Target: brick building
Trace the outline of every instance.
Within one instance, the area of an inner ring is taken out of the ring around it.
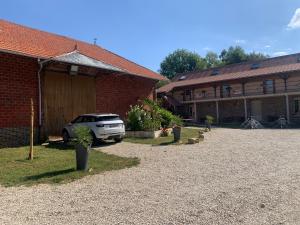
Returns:
[[[179,74],[173,79],[171,83],[161,88],[157,91],[159,96],[167,101],[169,108],[187,119],[200,123],[204,122],[206,115],[210,115],[214,117],[216,122],[220,124],[231,123],[241,124],[246,118],[253,117],[266,125],[274,125],[279,118],[284,118],[292,125],[300,126],[300,53],[252,62],[247,62],[183,74]]]
[[[139,65],[100,47],[66,37],[49,33],[0,20],[0,147],[27,144],[30,124],[30,102],[32,97],[34,101],[36,134],[37,138],[46,137],[50,135],[59,135],[63,126],[79,114],[96,112],[101,113],[118,113],[124,118],[130,106],[145,98],[153,98],[155,83],[159,80],[165,79],[160,75]]]

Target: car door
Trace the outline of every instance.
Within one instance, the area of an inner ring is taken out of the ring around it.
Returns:
[[[80,116],[78,117],[74,120],[73,120],[69,126],[70,126],[68,130],[69,132],[70,137],[74,137],[75,136],[74,133],[74,129],[78,126],[83,124],[84,120],[84,116]]]
[[[83,119],[81,124],[79,125],[85,126],[91,129],[92,131],[93,129],[93,125],[95,125],[95,117],[93,116],[85,116]]]

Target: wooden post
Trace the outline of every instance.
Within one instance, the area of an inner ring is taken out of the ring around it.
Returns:
[[[217,119],[216,117],[217,123],[218,125],[220,121],[219,120],[219,105],[217,100],[216,103],[216,115]]]
[[[248,118],[248,113],[247,106],[247,102],[246,98],[242,99],[244,100],[244,112],[245,122]]]
[[[196,123],[197,121],[197,105],[195,101],[194,103],[194,119]]]
[[[287,94],[285,94],[286,109],[286,114],[288,125],[290,122],[290,113],[289,102],[289,98]]]
[[[29,158],[28,156],[29,160],[33,160],[33,150],[34,134],[34,109],[33,100],[31,97],[31,120],[30,135],[30,147]]]
[[[287,79],[289,78],[284,78],[284,89],[286,93],[287,91]]]

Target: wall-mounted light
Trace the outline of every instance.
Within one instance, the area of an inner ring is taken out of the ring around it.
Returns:
[[[71,65],[70,70],[70,75],[77,75],[79,67],[80,66],[75,65]]]

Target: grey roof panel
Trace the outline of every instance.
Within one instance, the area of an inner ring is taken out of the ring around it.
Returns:
[[[125,71],[119,68],[105,63],[89,57],[84,55],[79,52],[75,50],[75,51],[61,55],[54,57],[51,60],[73,64],[87,66],[103,69],[111,70],[114,71],[123,72]]]

